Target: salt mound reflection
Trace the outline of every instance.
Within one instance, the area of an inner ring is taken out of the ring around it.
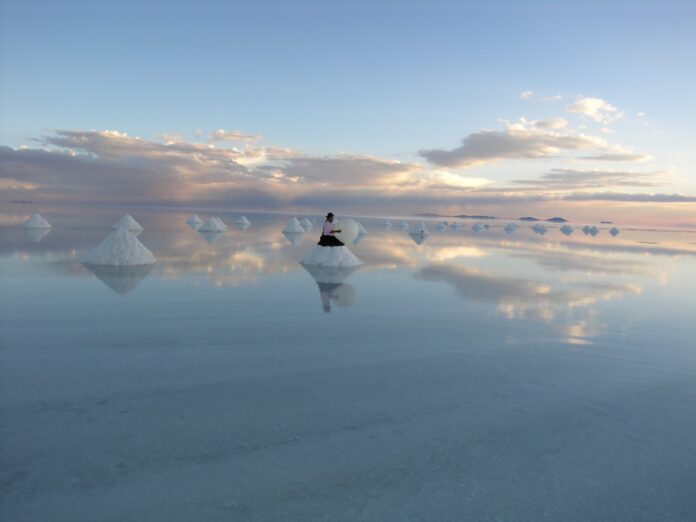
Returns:
[[[153,265],[121,266],[97,265],[83,263],[83,266],[93,273],[96,277],[117,294],[124,295],[129,293],[134,290],[145,277],[149,274],[152,269]]]

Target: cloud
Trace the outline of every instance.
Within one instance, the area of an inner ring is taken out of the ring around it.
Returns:
[[[254,142],[262,139],[261,135],[248,134],[240,131],[232,131],[223,129],[219,129],[210,133],[208,139],[208,143],[229,142]]]
[[[519,95],[521,99],[529,99],[533,97],[534,96],[534,92],[529,90],[523,92]]]
[[[671,182],[671,173],[663,171],[640,172],[623,170],[577,169],[555,168],[537,179],[514,180],[515,183],[535,186],[541,189],[603,188],[614,186],[653,187],[666,185]]]
[[[562,128],[567,126],[568,122],[565,118],[554,118],[552,119],[535,121],[534,126],[541,129],[557,129]]]
[[[614,147],[602,153],[590,156],[581,157],[580,159],[602,161],[622,161],[635,162],[646,161],[652,159],[652,156],[647,154],[639,153],[624,149],[620,147]]]
[[[577,100],[567,107],[567,112],[576,113],[585,116],[599,123],[610,124],[623,116],[623,112],[621,112],[615,107],[600,98],[592,97],[584,97]]]
[[[606,149],[606,143],[602,140],[591,136],[543,131],[536,128],[529,128],[523,123],[511,125],[505,131],[482,131],[471,134],[462,140],[462,145],[452,150],[435,149],[419,151],[419,154],[434,165],[446,167],[468,167],[480,165],[506,159],[531,159],[552,157],[564,151],[575,150],[581,150]]]
[[[636,194],[612,192],[606,192],[602,193],[585,193],[571,194],[563,197],[564,200],[573,201],[605,201],[628,202],[644,202],[667,203],[691,203],[696,202],[696,196],[685,195],[676,193],[674,194]]]

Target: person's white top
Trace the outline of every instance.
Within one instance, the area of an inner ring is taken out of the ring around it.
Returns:
[[[333,227],[332,223],[326,221],[323,227],[323,235],[332,235]]]

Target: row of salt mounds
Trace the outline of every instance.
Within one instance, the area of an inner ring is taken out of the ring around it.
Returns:
[[[297,218],[293,217],[288,222],[284,229],[282,231],[283,233],[292,234],[304,234],[305,230],[300,223]]]
[[[299,262],[303,265],[321,267],[355,267],[363,265],[363,262],[358,258],[345,246],[326,247],[315,244],[314,248]]]
[[[149,265],[154,264],[156,260],[152,252],[140,242],[134,233],[123,227],[119,227],[109,234],[103,242],[83,258],[84,263],[90,265],[127,266]]]
[[[186,223],[195,228],[199,228],[203,223],[202,219],[196,214],[192,214],[189,218]]]
[[[51,229],[51,224],[39,214],[35,213],[26,221],[21,225],[22,228],[27,229]]]
[[[113,230],[124,229],[135,233],[139,233],[143,231],[143,228],[130,214],[126,214],[113,225]]]
[[[227,230],[227,226],[218,218],[213,216],[209,218],[207,222],[201,226],[198,230],[200,232],[223,232]]]

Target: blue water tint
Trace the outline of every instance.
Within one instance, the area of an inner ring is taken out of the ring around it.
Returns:
[[[217,213],[231,227],[211,243],[185,223],[190,211],[127,209],[146,228],[139,238],[159,259],[152,268],[121,271],[90,269],[79,258],[102,240],[125,209],[49,206],[40,210],[54,227],[38,241],[16,226],[24,215],[7,213],[0,228],[0,307],[3,519],[17,520],[691,520],[696,514],[696,455],[692,450],[696,432],[696,325],[696,247],[691,233],[623,230],[615,239],[603,230],[597,236],[563,235],[556,226],[540,237],[527,225],[508,235],[499,223],[477,234],[469,229],[434,231],[420,244],[398,229],[385,230],[378,220],[360,219],[370,233],[351,249],[366,265],[333,285],[321,285],[297,262],[316,242],[321,221],[294,245],[280,233],[290,216],[245,213],[253,224],[243,232],[231,226],[240,213],[196,210],[203,219]]]

